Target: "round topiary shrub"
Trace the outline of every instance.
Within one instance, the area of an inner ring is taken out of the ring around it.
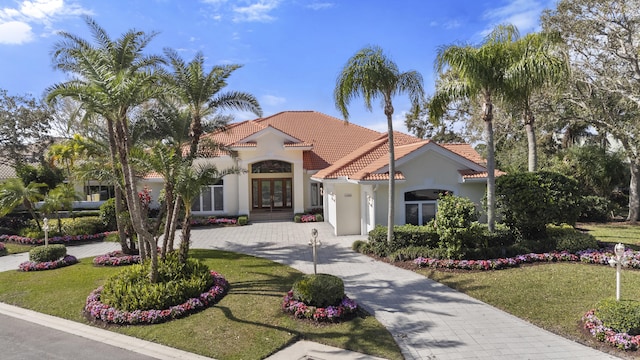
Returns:
[[[67,253],[66,245],[60,244],[51,244],[53,245],[39,246],[35,247],[29,251],[29,257],[30,261],[35,262],[48,262],[57,260],[64,257]]]
[[[327,274],[312,274],[303,276],[304,277],[293,284],[293,296],[296,300],[301,301],[308,305],[318,307],[325,307],[339,304],[345,296],[343,280],[338,277]]]
[[[187,259],[187,264],[179,263],[177,254],[169,254],[166,258],[159,262],[158,269],[158,279],[157,283],[150,283],[148,276],[151,265],[147,262],[143,264],[134,264],[118,273],[107,280],[101,294],[101,302],[116,309],[127,311],[161,309],[166,309],[182,303],[191,298],[196,298],[212,286],[214,280],[211,276],[208,267],[195,259]]]

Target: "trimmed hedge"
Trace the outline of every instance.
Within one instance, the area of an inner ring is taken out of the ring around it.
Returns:
[[[67,255],[67,250],[64,244],[59,244],[50,244],[52,245],[40,246],[35,247],[29,251],[29,257],[30,261],[35,262],[48,262],[57,260]]]
[[[419,246],[433,248],[438,247],[439,237],[432,223],[422,226],[416,226],[411,224],[394,226],[394,232],[393,241],[389,244],[387,241],[387,227],[380,225],[376,226],[373,230],[369,232],[369,248],[376,256],[386,256],[399,250],[411,246]]]

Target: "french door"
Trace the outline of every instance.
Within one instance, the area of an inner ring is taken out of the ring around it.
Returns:
[[[292,207],[292,178],[284,178],[276,179],[267,178],[263,179],[252,179],[252,205],[253,209],[272,210],[284,209]]]

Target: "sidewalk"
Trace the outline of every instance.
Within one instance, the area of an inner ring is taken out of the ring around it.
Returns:
[[[350,248],[352,242],[362,236],[334,237],[330,226],[325,223],[310,223],[300,224],[283,222],[279,223],[259,223],[241,227],[203,228],[192,229],[192,248],[228,250],[266,258],[288,265],[306,273],[313,273],[312,252],[308,245],[311,229],[317,227],[322,244],[318,251],[318,271],[339,276],[344,280],[346,293],[372,314],[389,330],[399,345],[406,359],[562,359],[616,359],[616,357],[595,350],[551,333],[413,272],[398,268],[354,252]],[[296,359],[369,359],[373,357],[308,342],[299,342],[269,358],[273,360]],[[116,243],[96,243],[68,248],[69,253],[79,258],[99,255],[119,248]],[[24,254],[0,257],[0,271],[15,270],[20,262],[27,258]],[[184,359],[189,357],[174,357]]]

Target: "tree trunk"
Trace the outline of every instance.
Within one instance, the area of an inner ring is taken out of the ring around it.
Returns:
[[[485,133],[487,144],[487,223],[489,232],[495,232],[495,170],[494,137],[492,123],[493,114],[492,113],[492,104],[490,99],[486,99],[483,105],[483,118],[485,126]]]
[[[170,224],[169,236],[169,240],[168,245],[169,251],[173,251],[174,249],[174,243],[176,228],[178,223],[179,215],[180,211],[179,211],[182,201],[181,197],[177,196],[175,201],[173,213],[173,217]]]
[[[387,242],[390,243],[394,240],[394,225],[395,203],[395,158],[394,139],[392,117],[394,109],[389,100],[385,103],[385,114],[387,118],[388,126],[389,157],[389,187],[388,202],[389,200],[388,209],[388,219]]]
[[[537,153],[536,138],[534,124],[534,117],[530,111],[526,111],[524,117],[524,123],[527,136],[528,146],[528,172],[535,172],[537,169]]]
[[[190,153],[188,154],[188,158],[190,163],[197,155],[199,140],[203,132],[201,120],[199,114],[193,114],[190,126],[190,132],[189,134],[191,138],[190,149]]]
[[[154,237],[147,228],[147,222],[142,216],[144,212],[142,205],[138,197],[135,174],[132,166],[129,162],[130,146],[130,140],[126,121],[126,115],[122,115],[122,121],[115,123],[116,137],[118,148],[118,153],[124,177],[126,199],[131,219],[132,225],[139,238],[141,257],[142,259],[142,252],[145,247],[144,244],[150,249],[150,256],[152,260],[152,266],[149,275],[150,281],[153,283],[157,282],[158,275],[157,270],[157,246],[154,242]]]
[[[171,222],[174,220],[173,217],[175,200],[172,188],[172,185],[165,185],[165,207],[166,211],[165,216],[165,225],[163,233],[163,238],[162,251],[161,255],[164,257],[168,251],[169,235],[172,226]]]
[[[628,214],[627,221],[634,223],[638,222],[640,210],[640,167],[640,159],[630,159],[630,172],[631,174],[629,188],[629,210]]]
[[[186,259],[188,258],[188,254],[190,245],[190,233],[191,229],[190,218],[190,209],[186,209],[185,214],[183,221],[182,228],[181,241],[179,251],[179,260],[181,264],[186,264]]]
[[[116,221],[117,230],[122,252],[125,254],[130,254],[133,252],[127,241],[127,236],[125,228],[125,224],[122,223],[120,216],[124,210],[123,202],[122,204],[123,197],[121,185],[122,178],[122,173],[117,165],[117,148],[113,123],[110,119],[105,120],[107,124],[110,156],[111,166],[114,172],[114,176],[117,180],[117,182],[114,186]]]

